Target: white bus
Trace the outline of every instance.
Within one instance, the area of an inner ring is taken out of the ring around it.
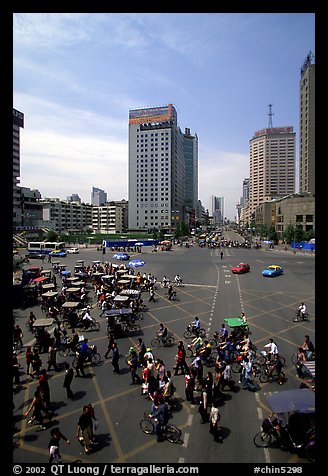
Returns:
[[[56,250],[65,250],[65,242],[48,242],[44,241],[42,242],[30,242],[28,243],[28,247],[27,249],[29,253],[44,254],[48,254],[53,251]]]

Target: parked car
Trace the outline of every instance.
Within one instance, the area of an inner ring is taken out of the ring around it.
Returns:
[[[68,248],[67,251],[67,253],[73,254],[77,254],[79,253],[79,249],[77,248]]]
[[[55,250],[49,253],[49,255],[53,257],[66,257],[67,255],[67,254],[66,250]]]
[[[262,275],[265,277],[273,277],[278,276],[283,274],[283,269],[281,266],[275,265],[271,265],[266,268],[266,269],[262,271]]]
[[[237,274],[241,274],[246,273],[250,271],[250,266],[246,263],[239,263],[239,264],[231,269],[232,273]]]

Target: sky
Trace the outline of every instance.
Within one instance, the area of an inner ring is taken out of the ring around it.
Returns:
[[[64,198],[77,193],[84,202],[90,203],[92,187],[104,189],[109,200],[128,199],[128,118],[130,109],[175,104],[178,124],[183,132],[187,128],[198,137],[199,175],[198,198],[209,212],[211,196],[224,197],[225,209],[224,215],[231,220],[236,217],[236,204],[241,200],[243,179],[249,176],[249,141],[257,131],[269,126],[269,103],[271,106],[273,127],[293,126],[296,135],[298,163],[299,134],[299,92],[300,70],[309,52],[315,53],[315,13],[13,13],[13,107],[25,114],[25,127],[21,131],[20,152],[21,156],[20,185],[39,190],[42,196]]]

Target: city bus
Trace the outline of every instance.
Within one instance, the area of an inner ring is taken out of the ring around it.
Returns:
[[[59,250],[60,251],[65,250],[65,242],[48,242],[46,241],[38,242],[34,241],[36,242],[30,242],[29,241],[27,250],[29,253],[44,254],[48,254],[53,251],[55,250]]]

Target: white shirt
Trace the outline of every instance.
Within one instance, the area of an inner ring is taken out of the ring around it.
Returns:
[[[274,355],[277,354],[278,354],[278,350],[277,346],[274,342],[270,343],[272,342],[269,343],[263,346],[269,350],[267,351]]]

